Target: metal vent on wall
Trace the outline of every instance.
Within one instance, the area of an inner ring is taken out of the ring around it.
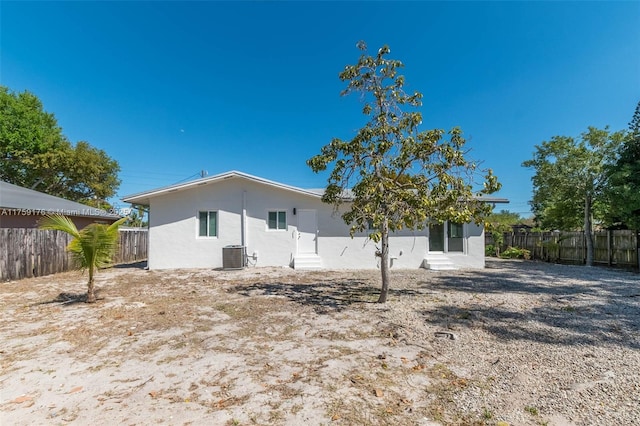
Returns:
[[[223,247],[223,269],[241,269],[245,267],[245,247],[240,245],[231,245],[229,246]]]

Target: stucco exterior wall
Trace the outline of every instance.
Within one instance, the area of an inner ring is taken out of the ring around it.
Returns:
[[[448,252],[447,255],[451,261],[461,268],[469,268],[476,269],[485,267],[484,227],[473,223],[464,224],[465,248],[465,253]]]
[[[290,266],[296,252],[297,228],[296,216],[293,215],[293,208],[322,208],[320,200],[243,179],[235,178],[211,185],[205,185],[185,191],[166,194],[153,199],[150,204],[150,230],[149,269],[222,267],[222,248],[229,245],[245,245],[247,253],[250,257],[250,265],[261,266]],[[218,237],[198,237],[198,211],[218,211]],[[287,230],[269,230],[267,226],[268,211],[285,211],[287,215]],[[257,259],[251,258],[257,252]],[[243,209],[245,219],[243,228]]]
[[[149,225],[149,258],[148,265],[150,269],[216,267],[222,265],[222,246],[240,244],[241,232],[241,225],[240,221],[241,209],[237,193],[232,192],[228,185],[219,184],[214,192],[212,186],[197,187],[189,191],[170,193],[153,199],[150,205]],[[218,237],[198,237],[198,211],[218,210]]]
[[[322,258],[323,266],[330,269],[374,269],[379,267],[379,260],[375,255],[376,250],[380,245],[370,240],[367,232],[356,233],[352,239],[349,234],[349,228],[342,219],[339,212],[334,213],[331,206],[321,205],[322,209],[318,212],[319,232],[319,254]],[[390,238],[390,254],[393,268],[417,268],[421,266],[426,253],[428,230],[403,230],[394,234]]]
[[[250,266],[291,266],[297,253],[298,241],[298,220],[300,210],[316,210],[318,227],[317,240],[318,254],[322,260],[322,267],[329,269],[374,269],[379,267],[379,259],[375,257],[376,244],[368,238],[365,232],[349,237],[349,229],[332,207],[323,203],[316,197],[241,178],[232,178],[225,180],[194,187],[187,190],[166,193],[153,198],[150,203],[149,269],[186,268],[222,268],[222,248],[229,245],[245,245]],[[428,229],[420,230],[404,230],[390,237],[392,268],[418,268],[422,266],[428,248]],[[450,256],[460,267],[484,267],[484,235],[481,227],[465,224],[466,252]],[[218,237],[198,237],[198,211],[218,211]],[[288,225],[282,230],[270,230],[267,225],[268,211],[286,211]]]

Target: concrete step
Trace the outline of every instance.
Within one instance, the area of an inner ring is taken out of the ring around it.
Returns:
[[[423,264],[425,269],[436,270],[440,271],[443,270],[457,270],[458,268],[446,255],[442,254],[428,254],[424,260]]]
[[[317,255],[299,255],[294,258],[294,269],[303,270],[318,270],[322,269],[322,259]]]
[[[433,264],[428,264],[426,265],[426,269],[438,271],[454,270],[458,270],[458,267],[452,264],[451,265]]]

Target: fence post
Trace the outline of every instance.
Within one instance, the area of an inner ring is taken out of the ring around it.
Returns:
[[[557,235],[556,236],[554,232],[554,238],[558,245],[557,255],[558,257],[557,262],[561,263],[561,255],[560,257],[561,249],[561,242],[560,233],[559,231]]]
[[[611,266],[613,262],[612,240],[611,230],[609,228],[607,231],[607,244],[608,262],[608,266]]]
[[[134,240],[133,255],[134,253],[134,261],[137,261],[138,259],[137,255],[138,253],[138,244],[139,234],[140,233],[136,232]]]
[[[635,232],[636,244],[636,258],[637,264],[636,262],[636,267],[640,272],[640,230],[639,230]]]

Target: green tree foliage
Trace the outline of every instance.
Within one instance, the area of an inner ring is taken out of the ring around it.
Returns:
[[[608,189],[609,203],[610,209],[608,213],[608,218],[612,225],[626,227],[632,229],[640,229],[640,101],[629,125],[629,136],[620,147],[617,160],[610,170],[610,179]]]
[[[52,195],[99,207],[107,207],[104,200],[114,195],[120,183],[117,175],[120,169],[118,163],[104,152],[83,141],[72,145],[63,134],[53,114],[44,111],[41,101],[34,95],[26,91],[21,93],[13,93],[6,87],[0,85],[0,179],[14,184],[33,189]]]
[[[148,221],[144,219],[148,212],[144,207],[140,206],[136,206],[130,213],[128,216],[128,220],[126,221],[125,225],[131,227],[148,227]]]
[[[507,210],[502,210],[497,213],[493,212],[487,217],[486,221],[491,230],[495,230],[501,232],[509,232],[512,226],[517,224],[522,223],[523,219],[519,214],[514,212],[510,212]]]
[[[512,226],[523,222],[523,220],[518,213],[510,212],[507,210],[502,210],[497,213],[493,212],[487,217],[486,222],[487,226],[486,231],[491,233],[495,249],[497,255],[499,255],[500,248],[504,240],[503,234],[512,230]]]
[[[606,207],[607,166],[613,162],[616,151],[626,137],[624,131],[611,133],[608,128],[602,129],[591,127],[577,140],[571,137],[557,136],[536,146],[536,151],[532,159],[524,162],[523,166],[532,168],[536,171],[532,179],[534,192],[531,203],[536,219],[543,229],[559,229],[563,230],[584,229],[587,243],[587,265],[591,266],[593,262],[592,222],[594,218],[599,221],[603,220]]]
[[[122,218],[110,225],[94,223],[87,226],[79,231],[75,225],[68,217],[60,215],[51,215],[42,219],[40,229],[63,231],[71,235],[73,239],[66,248],[71,253],[76,264],[79,269],[88,270],[87,297],[87,303],[96,303],[94,284],[94,276],[97,269],[111,266],[114,254],[119,242],[118,227],[129,218]]]
[[[321,153],[306,161],[314,172],[324,171],[333,164],[322,201],[335,205],[337,211],[344,202],[348,208],[342,215],[343,220],[351,226],[351,233],[368,230],[370,224],[377,230],[370,233],[370,238],[382,245],[378,251],[381,261],[382,288],[378,302],[385,303],[389,287],[389,233],[405,228],[418,229],[426,227],[429,220],[441,223],[446,220],[462,223],[473,221],[481,223],[492,207],[479,201],[476,196],[496,192],[501,187],[491,170],[485,171],[482,188],[474,193],[473,178],[479,170],[477,164],[465,159],[463,147],[465,143],[461,129],[453,128],[445,137],[445,131],[438,129],[418,131],[423,118],[417,108],[421,106],[422,95],[417,92],[409,95],[403,91],[404,77],[397,72],[404,66],[400,61],[386,58],[391,51],[384,45],[375,56],[368,55],[363,41],[357,44],[362,53],[356,65],[347,65],[338,77],[348,85],[341,95],[359,94],[364,105],[362,110],[368,121],[351,140],[346,141],[336,138],[321,149]]]

